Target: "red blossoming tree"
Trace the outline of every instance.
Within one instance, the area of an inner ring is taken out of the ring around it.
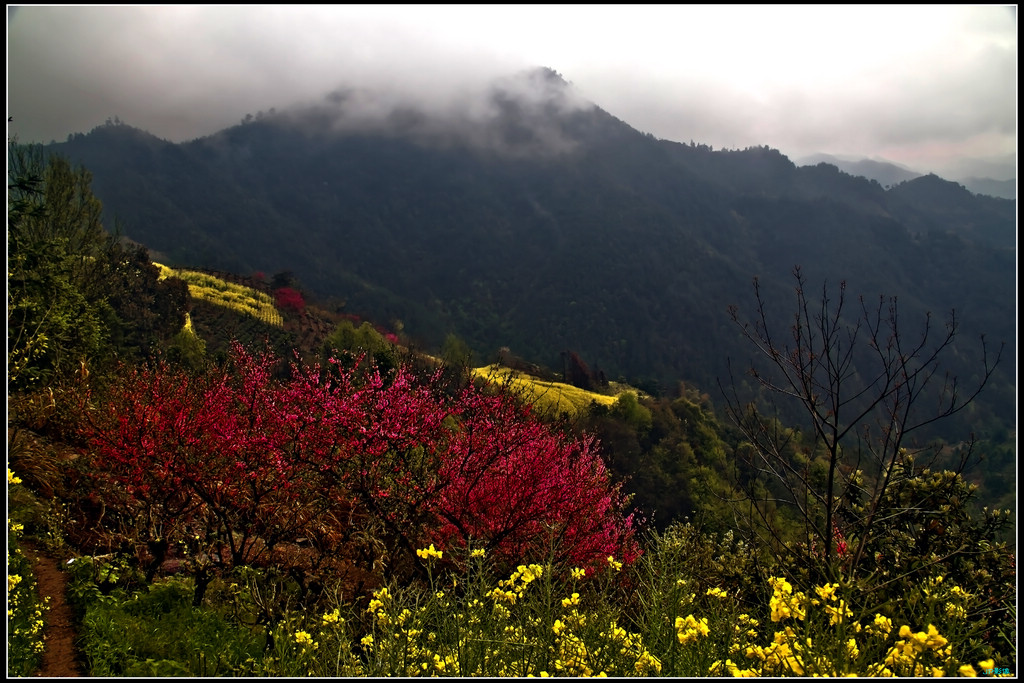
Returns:
[[[276,306],[283,310],[289,310],[301,313],[305,311],[305,302],[302,294],[298,291],[290,287],[282,287],[274,291],[275,295]]]
[[[172,546],[187,550],[202,586],[213,569],[269,562],[276,547],[302,542],[311,549],[314,564],[336,556],[357,536],[375,538],[373,561],[387,560],[395,570],[428,541],[445,548],[474,544],[511,563],[546,558],[553,547],[559,559],[587,567],[613,555],[628,562],[638,554],[631,518],[591,439],[570,439],[543,423],[509,397],[486,395],[471,387],[455,398],[444,396],[402,366],[389,375],[344,368],[333,361],[328,368],[292,364],[286,380],[274,373],[280,361],[268,354],[253,354],[236,344],[229,364],[197,379],[166,365],[126,370],[114,389],[102,398],[84,435],[99,493],[137,541],[150,547],[154,571]]]

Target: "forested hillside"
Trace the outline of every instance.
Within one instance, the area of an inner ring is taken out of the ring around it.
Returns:
[[[972,484],[980,456],[1007,455],[985,443],[919,442],[921,428],[965,414],[987,420],[978,403],[999,364],[997,348],[956,385],[942,380],[946,359],[958,353],[956,327],[903,328],[895,299],[857,306],[842,286],[814,288],[797,269],[790,315],[775,319],[768,288],[754,288],[752,306],[725,312],[754,357],[756,373],[729,387],[717,409],[710,395],[682,382],[656,396],[615,382],[573,350],[561,353],[561,374],[502,348],[494,368],[479,368],[472,349],[454,333],[427,349],[399,324],[366,322],[340,305],[326,305],[289,270],[245,275],[153,264],[148,250],[109,233],[88,172],[33,146],[9,145],[8,251],[8,674],[33,675],[46,648],[50,600],[66,597],[84,671],[95,676],[243,676],[574,675],[977,675],[1016,665],[1014,516],[991,505],[998,492]],[[40,595],[26,544],[67,574],[67,595]],[[751,386],[763,382],[762,398],[797,399],[793,424],[761,411]]]
[[[977,196],[932,175],[889,189],[829,166],[798,167],[774,149],[720,150],[656,139],[631,128],[608,113],[573,98],[571,88],[552,72],[529,75],[540,96],[526,98],[495,88],[492,119],[463,126],[414,112],[401,112],[372,129],[346,124],[346,97],[338,95],[312,110],[268,115],[189,143],[171,144],[123,124],[111,124],[50,147],[93,171],[95,192],[129,235],[170,265],[213,268],[242,274],[288,270],[319,298],[342,310],[400,326],[423,347],[436,348],[454,332],[488,362],[502,346],[540,365],[557,368],[562,351],[573,350],[612,379],[626,380],[653,393],[670,393],[680,379],[711,392],[727,373],[727,360],[743,363],[749,355],[726,309],[752,303],[752,279],[757,277],[774,316],[785,316],[793,303],[791,271],[798,264],[810,283],[845,283],[850,294],[898,297],[902,318],[910,327],[922,327],[927,312],[940,322],[955,308],[960,331],[953,370],[964,377],[980,364],[979,335],[995,345],[1015,340],[1015,202]],[[960,440],[973,428],[986,436],[1013,430],[1015,357],[1006,353],[970,421],[947,421],[945,439]]]

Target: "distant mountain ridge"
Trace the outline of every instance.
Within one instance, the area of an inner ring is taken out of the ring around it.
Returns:
[[[957,309],[965,345],[984,331],[994,343],[1015,340],[1015,202],[974,195],[934,176],[911,179],[886,191],[879,182],[843,172],[834,165],[799,166],[769,147],[713,151],[709,146],[657,140],[574,95],[557,73],[541,72],[496,87],[481,111],[452,121],[406,107],[369,122],[352,117],[361,95],[337,96],[314,109],[269,116],[187,143],[173,144],[124,125],[107,125],[49,147],[93,171],[95,193],[125,226],[125,232],[171,266],[214,268],[237,273],[292,271],[305,288],[345,309],[381,321],[400,321],[405,331],[436,349],[449,331],[461,336],[487,362],[500,346],[552,368],[566,349],[646,390],[668,389],[680,379],[710,389],[749,353],[725,312],[732,303],[749,310],[755,275],[775,314],[784,320],[792,297],[791,269],[798,264],[811,284],[846,282],[850,293],[897,295],[907,322]],[[1013,359],[991,390],[986,410],[1013,422]]]
[[[820,153],[799,158],[795,162],[800,166],[812,166],[822,163],[830,164],[851,175],[864,177],[878,182],[885,188],[926,175],[895,163],[870,159],[857,159],[843,158],[828,154]],[[973,193],[998,198],[1016,200],[1016,180],[995,180],[990,178],[966,177],[954,181],[961,184]]]
[[[967,177],[959,180],[965,187],[976,194],[985,195],[999,198],[1012,199],[1016,199],[1017,179],[1003,180],[995,180],[988,178]]]
[[[879,182],[884,188],[919,177],[923,174],[891,162],[868,159],[851,160],[838,157],[828,154],[816,154],[794,160],[799,166],[812,166],[822,163],[830,164],[851,175],[864,177]]]

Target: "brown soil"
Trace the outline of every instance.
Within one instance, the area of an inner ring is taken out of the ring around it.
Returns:
[[[24,548],[25,555],[33,562],[40,597],[49,598],[49,608],[46,613],[46,625],[44,633],[45,648],[41,667],[34,676],[43,677],[75,677],[83,675],[83,670],[75,644],[76,636],[72,612],[65,599],[65,593],[68,576],[60,569],[60,560],[37,547],[33,547],[26,544]]]

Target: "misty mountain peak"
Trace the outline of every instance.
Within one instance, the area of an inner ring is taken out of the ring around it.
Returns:
[[[412,140],[418,144],[435,147],[459,146],[512,156],[533,156],[565,153],[577,147],[578,141],[567,133],[568,119],[573,114],[595,110],[596,106],[580,96],[557,71],[541,66],[499,78],[455,94],[433,98],[428,95],[411,96],[383,85],[376,87],[340,87],[328,93],[317,104],[293,107],[280,121],[314,136],[378,135]]]

